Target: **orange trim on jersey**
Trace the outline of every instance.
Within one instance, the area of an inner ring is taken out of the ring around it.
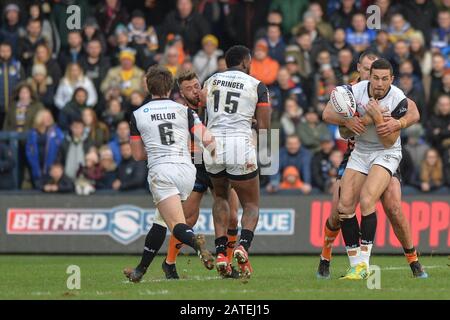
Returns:
[[[272,105],[268,102],[259,102],[261,103],[257,103],[256,106],[259,107],[269,107]]]
[[[130,136],[130,140],[133,141],[141,140],[141,136]]]

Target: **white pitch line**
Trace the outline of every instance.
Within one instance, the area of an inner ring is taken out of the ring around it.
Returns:
[[[382,267],[381,270],[388,270],[386,271],[393,270],[410,270],[410,268],[408,267]],[[448,268],[448,266],[444,265],[432,265],[428,266],[424,265],[424,269],[431,269],[444,268]]]

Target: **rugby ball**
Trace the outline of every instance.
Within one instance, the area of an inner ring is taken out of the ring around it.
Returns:
[[[336,112],[344,117],[354,117],[356,110],[356,103],[355,98],[351,90],[346,86],[337,86],[332,92],[330,96],[330,102]]]

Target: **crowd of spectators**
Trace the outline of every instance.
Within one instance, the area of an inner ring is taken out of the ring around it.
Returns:
[[[321,114],[335,86],[353,82],[358,78],[357,63],[360,52],[370,50],[391,61],[394,68],[395,84],[419,106],[421,122],[402,131],[403,157],[402,168],[404,192],[446,193],[450,186],[450,1],[442,0],[331,0],[327,1],[289,0],[157,0],[129,1],[47,0],[33,1],[0,1],[0,133],[17,132],[24,136],[15,155],[7,139],[0,139],[0,189],[39,189],[45,192],[74,192],[87,195],[99,190],[133,190],[146,188],[146,163],[133,161],[129,140],[129,116],[148,99],[144,79],[145,69],[156,63],[166,66],[174,76],[186,69],[194,69],[203,83],[211,74],[227,69],[223,53],[233,44],[243,44],[252,49],[253,57],[250,73],[269,87],[272,106],[272,128],[280,129],[280,168],[277,175],[261,177],[262,191],[269,193],[331,193],[334,187],[338,168],[346,145],[336,127],[322,122]],[[381,29],[368,29],[366,10],[372,4],[379,5]],[[80,29],[68,29],[68,6],[78,4],[81,14]],[[175,87],[171,98],[183,101]],[[15,187],[13,175],[17,170],[19,184]]]

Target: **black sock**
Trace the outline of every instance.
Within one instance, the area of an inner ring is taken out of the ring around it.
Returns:
[[[239,244],[243,246],[246,251],[248,251],[254,236],[254,233],[250,230],[246,229],[242,229],[241,232],[240,241],[239,239]]]
[[[191,247],[195,250],[197,251],[198,249],[196,244],[194,240],[195,240],[195,235],[193,229],[186,224],[182,223],[178,223],[173,229],[173,235],[181,242]]]
[[[360,233],[358,221],[356,215],[351,218],[347,219],[343,219],[341,222],[341,227],[342,233],[346,247],[349,248],[354,248],[359,247],[359,243]]]
[[[216,255],[222,254],[226,256],[227,255],[226,252],[228,238],[225,236],[223,236],[215,239]]]
[[[377,217],[375,212],[372,213],[366,216],[362,216],[361,221],[361,244],[367,245],[375,243],[374,242],[377,224]]]
[[[152,227],[149,231],[146,237],[145,241],[145,245],[141,260],[137,268],[139,270],[145,273],[148,267],[161,247],[164,241],[166,236],[167,228],[155,223],[154,223]]]
[[[414,246],[410,249],[404,248],[403,249],[405,254],[410,254],[415,253],[416,250]]]

